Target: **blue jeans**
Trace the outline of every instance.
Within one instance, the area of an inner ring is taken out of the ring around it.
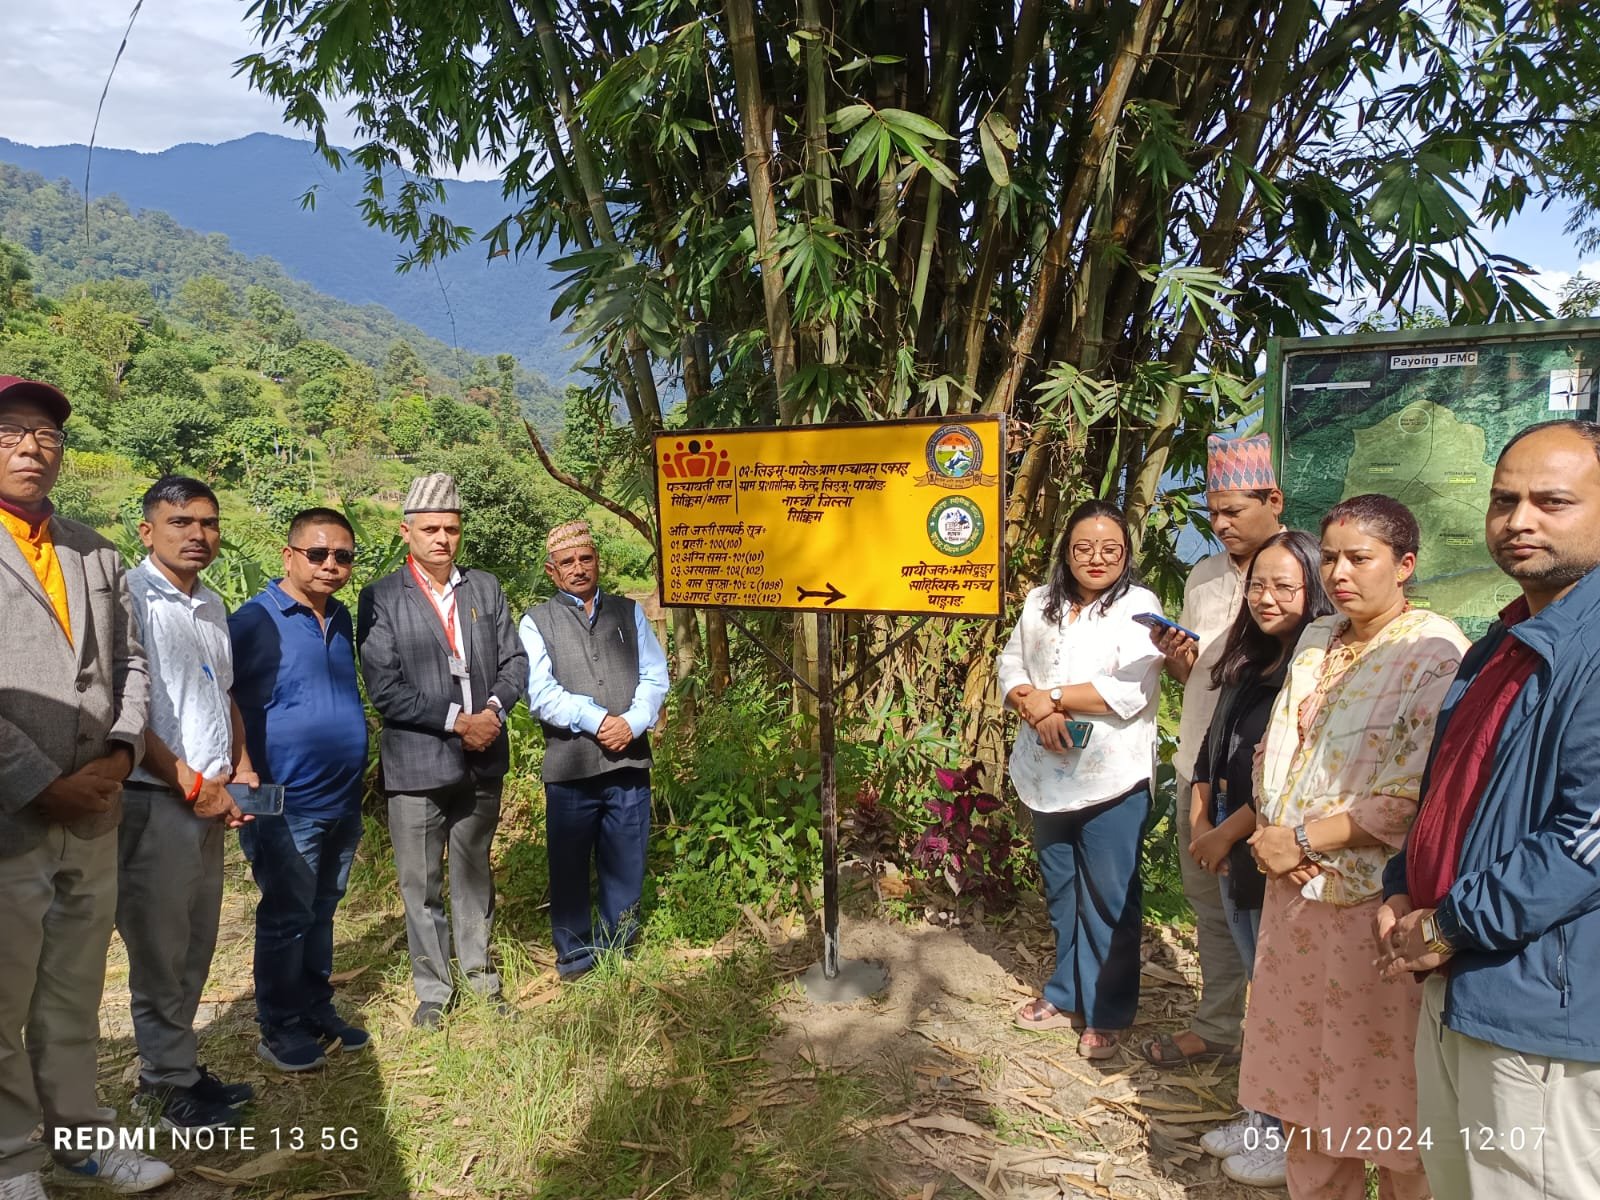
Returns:
[[[1239,908],[1230,896],[1230,885],[1226,876],[1218,876],[1222,907],[1241,958],[1247,979],[1253,977],[1262,908]]]
[[[296,1028],[307,1018],[324,1021],[334,1018],[332,974],[334,945],[333,916],[345,893],[352,861],[363,830],[359,809],[341,816],[319,817],[286,814],[281,817],[259,817],[240,828],[240,841],[261,895],[257,906],[254,972],[258,1020],[265,1034]]]
[[[558,972],[565,978],[591,968],[596,952],[609,948],[626,948],[637,934],[636,912],[642,892],[651,819],[650,771],[629,767],[587,779],[544,783],[547,806],[547,848],[550,883],[550,912]],[[591,863],[598,882],[599,930],[594,928]]]
[[[1052,926],[1056,935],[1056,968],[1044,989],[1044,998],[1061,1011],[1081,1013],[1089,1027],[1109,1031],[1131,1027],[1137,1010],[1139,990],[1142,887],[1139,868],[1141,841],[1152,803],[1148,785],[1142,785],[1123,796],[1090,809],[1064,813],[1033,813],[1034,835]]]

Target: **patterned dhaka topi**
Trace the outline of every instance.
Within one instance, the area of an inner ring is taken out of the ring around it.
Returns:
[[[457,483],[450,474],[439,472],[419,477],[410,486],[403,509],[404,514],[439,512],[458,513],[462,512]]]
[[[1266,435],[1230,440],[1214,434],[1207,438],[1207,492],[1251,491],[1278,488],[1274,472],[1270,438]]]

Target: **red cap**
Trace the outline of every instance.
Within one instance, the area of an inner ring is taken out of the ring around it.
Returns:
[[[62,392],[48,383],[0,374],[0,400],[32,401],[37,404],[60,426],[64,426],[72,410],[70,402]]]

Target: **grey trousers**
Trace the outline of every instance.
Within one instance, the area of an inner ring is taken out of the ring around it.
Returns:
[[[52,825],[41,845],[20,855],[0,857],[0,1180],[38,1170],[46,1158],[53,1128],[108,1126],[116,1114],[99,1106],[96,1095],[99,1010],[116,901],[116,834],[85,840]],[[45,1141],[32,1141],[32,1133],[43,1119]]]
[[[1199,962],[1202,979],[1200,996],[1191,1029],[1205,1040],[1237,1048],[1241,1043],[1241,1029],[1248,978],[1221,899],[1217,876],[1199,867],[1187,853],[1193,832],[1189,814],[1192,781],[1178,776],[1177,823],[1182,884],[1186,898],[1195,912]]]
[[[489,945],[494,907],[494,885],[490,865],[490,846],[498,825],[503,780],[475,781],[469,778],[456,785],[423,793],[389,793],[388,801],[389,827],[405,914],[407,939],[415,992],[420,1001],[447,1004],[454,991],[450,965],[453,957],[473,993],[498,996],[501,982],[491,962]],[[446,916],[444,894],[446,859],[448,863],[450,914]]]
[[[1423,1004],[1415,1048],[1418,1089],[1418,1126],[1432,1134],[1420,1152],[1434,1195],[1442,1200],[1589,1200],[1600,1195],[1600,1158],[1595,1130],[1600,1127],[1600,1064],[1520,1053],[1455,1032],[1442,1024],[1447,981],[1436,972],[1423,981]]]
[[[147,1086],[189,1087],[198,1080],[194,1020],[215,951],[222,898],[225,828],[219,820],[198,820],[184,801],[172,792],[127,786],[119,835],[118,893],[116,923],[128,951],[130,1005],[136,1043],[143,1062],[141,1081]]]

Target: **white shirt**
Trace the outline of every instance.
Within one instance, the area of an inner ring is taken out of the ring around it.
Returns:
[[[1031,809],[1046,813],[1074,811],[1114,798],[1152,777],[1162,656],[1151,640],[1147,629],[1131,620],[1136,613],[1161,613],[1158,597],[1143,587],[1132,587],[1103,614],[1097,601],[1079,613],[1076,620],[1046,621],[1044,614],[1047,587],[1029,592],[1020,618],[998,660],[998,674],[1002,698],[1021,683],[1044,689],[1091,683],[1112,711],[1102,715],[1073,713],[1071,718],[1090,722],[1094,727],[1086,747],[1057,753],[1046,749],[1030,726],[1022,722],[1009,762],[1010,776],[1020,798]]]
[[[1173,760],[1176,773],[1185,780],[1192,780],[1199,749],[1210,725],[1219,694],[1210,681],[1212,668],[1223,652],[1228,632],[1244,602],[1244,573],[1226,552],[1218,552],[1199,561],[1191,570],[1186,583],[1180,623],[1200,637],[1199,652],[1183,691],[1178,746]]]
[[[458,616],[456,590],[463,580],[459,569],[452,565],[449,577],[442,590],[436,590],[434,580],[423,571],[408,561],[407,569],[412,570],[414,580],[432,604],[448,641],[453,628],[453,653],[465,667],[469,666],[468,630]],[[473,706],[471,681],[469,673],[460,679],[461,701],[450,706],[444,726],[446,731],[453,731],[457,720],[463,713],[472,714],[476,711]]]
[[[147,654],[151,689],[148,725],[175,756],[208,778],[232,775],[232,723],[229,691],[233,682],[233,665],[226,610],[219,596],[197,581],[192,597],[179,590],[148,557],[126,575],[139,636]],[[139,766],[132,774],[133,780],[166,786],[157,776]]]

